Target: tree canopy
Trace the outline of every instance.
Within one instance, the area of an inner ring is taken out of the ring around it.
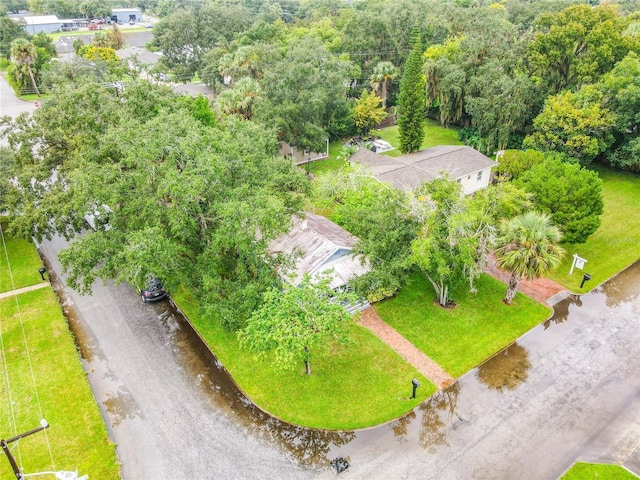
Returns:
[[[331,274],[325,274],[313,279],[307,274],[298,286],[285,285],[284,290],[273,288],[264,293],[264,301],[253,313],[248,320],[247,325],[239,334],[242,345],[262,354],[272,352],[271,361],[280,367],[286,369],[294,368],[297,364],[304,364],[306,374],[311,376],[311,351],[320,346],[329,344],[332,340],[343,344],[347,342],[352,315],[345,310],[343,303],[354,300],[352,294],[335,292],[330,288]]]
[[[612,129],[614,125],[615,119],[611,112],[602,105],[601,96],[591,87],[583,88],[577,95],[569,91],[548,98],[544,109],[534,121],[534,132],[524,140],[524,146],[543,151],[557,151],[578,159],[585,164],[591,163],[596,157],[606,151],[613,142]]]
[[[536,22],[537,32],[535,38],[528,48],[528,59],[535,74],[548,85],[550,92],[555,94],[567,88],[575,88],[597,81],[601,75],[607,72],[633,48],[637,47],[632,38],[622,35],[628,23],[624,17],[620,17],[611,6],[599,6],[594,8],[588,5],[583,4],[571,6],[557,13],[543,13]]]
[[[500,3],[429,0],[370,1],[353,4],[329,0],[322,2],[275,1],[230,3],[219,0],[208,0],[198,7],[175,5],[168,9],[150,4],[148,8],[171,11],[154,30],[154,45],[165,53],[163,61],[172,71],[172,78],[187,81],[196,73],[218,93],[246,76],[256,81],[265,97],[256,101],[250,115],[260,120],[277,123],[281,138],[304,148],[320,144],[326,137],[341,138],[356,134],[354,101],[363,98],[363,90],[373,88],[382,100],[382,106],[398,107],[402,151],[415,151],[421,146],[418,117],[427,115],[447,125],[462,127],[460,139],[490,156],[497,150],[512,149],[528,148],[565,153],[584,162],[601,161],[620,168],[638,170],[638,130],[633,127],[621,128],[624,114],[621,102],[614,101],[609,92],[617,88],[612,76],[633,77],[629,65],[640,50],[640,26],[632,6],[624,4],[594,6],[569,0],[528,2],[513,0]],[[412,54],[416,38],[414,26],[426,51]],[[247,115],[227,102],[221,110]],[[412,78],[401,90],[401,79],[410,74]],[[231,104],[241,103],[251,96],[236,99]]]
[[[348,61],[332,55],[319,40],[307,36],[291,47],[265,74],[263,78],[264,95],[256,105],[254,111],[257,120],[269,125],[277,124],[281,138],[296,146],[313,151],[320,151],[329,134],[327,129],[346,101],[345,94],[345,84],[350,66]]]
[[[367,134],[369,130],[379,124],[388,115],[382,105],[382,99],[377,96],[373,91],[369,92],[365,91],[363,94],[355,103],[355,120],[356,126],[360,129],[361,133]]]
[[[69,284],[87,292],[97,277],[112,278],[141,286],[149,274],[157,275],[171,288],[183,283],[200,289],[203,307],[214,317],[230,327],[238,327],[259,302],[261,293],[277,281],[274,259],[265,254],[269,240],[289,229],[291,215],[299,210],[308,181],[286,159],[276,156],[276,133],[257,124],[230,118],[219,123],[203,122],[200,106],[178,100],[169,90],[140,81],[131,83],[121,93],[89,81],[60,88],[32,117],[22,116],[3,130],[15,154],[12,175],[3,178],[7,192],[4,205],[15,215],[10,227],[14,233],[41,238],[57,233],[73,239],[60,258],[69,275]],[[110,228],[75,237],[86,226],[83,216],[108,207]]]
[[[506,304],[511,304],[516,292],[519,281],[523,278],[531,280],[541,277],[558,266],[564,254],[564,250],[558,245],[562,237],[560,230],[552,224],[549,215],[531,211],[510,219],[502,221],[501,234],[497,242],[498,246],[495,251],[498,266],[512,273],[504,300]]]
[[[424,128],[423,124],[425,111],[425,88],[421,70],[423,50],[420,32],[415,28],[412,34],[412,47],[400,85],[400,92],[398,100],[399,114],[398,125],[400,141],[400,149],[402,153],[408,153],[420,150],[424,136]]]
[[[574,162],[567,162],[552,157],[534,165],[520,176],[516,183],[532,195],[533,202],[537,210],[550,215],[551,220],[563,233],[565,241],[569,243],[584,243],[590,235],[596,231],[600,224],[600,217],[603,212],[602,183],[597,172],[587,169]]]
[[[418,190],[417,194],[425,206],[426,214],[416,239],[411,242],[412,262],[417,265],[431,283],[436,293],[438,303],[442,306],[448,306],[451,300],[449,295],[452,287],[468,283],[472,291],[474,287],[474,281],[480,273],[485,262],[494,234],[493,222],[489,210],[483,208],[470,197],[463,197],[459,184],[443,178],[427,183]]]

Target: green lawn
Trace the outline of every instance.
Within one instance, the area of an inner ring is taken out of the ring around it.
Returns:
[[[431,285],[421,273],[415,273],[395,298],[378,303],[375,307],[382,319],[393,327],[454,377],[459,377],[495,353],[550,316],[550,309],[519,293],[510,307],[501,302],[507,286],[487,275],[482,275],[477,284],[478,292],[474,294],[468,293],[465,288],[452,292],[451,297],[458,305],[453,309],[444,309],[434,303],[435,293]]]
[[[352,429],[370,426],[391,420],[409,411],[436,391],[435,387],[386,345],[365,328],[354,325],[351,332],[351,338],[356,344],[350,347],[335,347],[328,353],[312,352],[312,376],[305,376],[303,363],[297,371],[282,372],[274,369],[267,357],[258,357],[252,353],[240,349],[235,334],[225,331],[215,322],[201,316],[193,299],[183,291],[172,296],[237,383],[258,406],[278,417],[295,424],[312,427],[334,429]],[[412,378],[418,378],[423,386],[418,390],[416,399],[410,400]]]
[[[65,32],[58,32],[47,34],[55,42],[60,39],[60,37],[74,36],[93,35],[99,31],[104,32],[105,34],[109,32],[112,28],[110,25],[106,25],[104,29],[100,30],[80,30]],[[120,31],[124,34],[126,40],[126,34],[147,31],[150,29],[141,26],[129,28],[129,27],[124,28],[119,25]]]
[[[20,95],[19,98],[26,101],[37,101],[39,102],[43,100],[51,97],[51,93],[42,93],[38,97],[38,95],[34,93],[32,94]]]
[[[449,127],[443,127],[436,121],[428,118],[425,122],[425,135],[420,149],[424,149],[440,145],[465,145],[458,138],[458,129]],[[381,130],[382,133],[381,138],[396,148],[383,154],[395,157],[402,155],[399,149],[400,142],[399,139],[398,126],[393,126]]]
[[[598,171],[603,181],[604,209],[601,226],[584,244],[566,245],[567,255],[559,268],[549,276],[573,292],[580,293],[588,291],[602,283],[640,258],[640,176],[616,171],[599,169]],[[584,271],[575,269],[573,275],[568,274],[575,253],[587,260]],[[586,282],[583,289],[579,288],[583,273],[589,273],[593,280]]]
[[[42,267],[42,262],[34,246],[30,241],[19,239],[14,239],[4,236],[5,243],[9,252],[9,265],[7,262],[7,256],[3,246],[0,242],[0,292],[4,292],[42,282],[40,274],[38,272],[38,268]]]
[[[425,120],[425,136],[422,145],[422,149],[440,145],[465,145],[458,138],[458,129],[452,127],[448,128],[443,127],[436,121],[429,119]],[[339,169],[344,163],[335,159],[342,148],[344,141],[334,141],[329,144],[329,155],[328,159],[314,162],[311,163],[310,168],[311,173],[316,174]],[[383,154],[395,157],[403,155],[398,149],[399,143],[398,126],[393,126],[380,130],[382,139],[392,144],[396,148]]]
[[[595,479],[612,480],[638,480],[637,476],[622,467],[615,465],[596,464],[584,463],[575,463],[561,478],[561,480],[591,480]]]
[[[20,441],[20,451],[25,473],[53,470],[47,446],[47,436],[57,470],[75,470],[94,479],[119,479],[119,467],[115,452],[115,445],[110,442],[105,425],[88,383],[73,340],[55,295],[50,287],[22,294],[15,297],[0,300],[0,308],[2,339],[7,370],[3,376],[0,398],[3,414],[0,418],[0,434],[5,438],[38,427],[41,417],[38,400],[44,417],[50,425],[47,434],[39,432]],[[9,463],[3,459],[0,463],[0,478],[12,478]],[[38,395],[34,386],[24,337],[26,337]]]
[[[329,155],[327,159],[313,162],[310,163],[309,168],[310,172],[315,175],[329,171],[337,170],[345,164],[344,160],[339,160],[337,157],[342,150],[344,141],[334,141],[329,143]]]

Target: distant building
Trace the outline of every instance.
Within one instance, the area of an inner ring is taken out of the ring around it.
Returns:
[[[138,8],[115,8],[111,10],[111,21],[122,23],[128,23],[132,21],[135,23],[140,23],[142,20],[142,11]]]
[[[10,18],[20,23],[25,31],[29,34],[34,35],[41,32],[48,34],[49,33],[53,33],[61,30],[62,24],[61,20],[55,15],[33,15],[35,16],[27,15],[12,15]]]
[[[361,147],[351,156],[350,161],[359,163],[365,166],[377,180],[389,183],[397,188],[405,190],[411,190],[439,177],[446,176],[460,184],[465,194],[471,194],[488,186],[491,178],[491,169],[498,164],[472,147],[464,146],[448,146],[444,145],[430,148],[417,152],[395,157],[375,153],[365,148]]]
[[[66,32],[77,31],[83,28],[87,28],[89,22],[85,19],[61,19],[61,31]]]

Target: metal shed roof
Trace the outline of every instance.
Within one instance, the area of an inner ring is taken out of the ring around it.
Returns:
[[[39,16],[33,16],[15,17],[11,17],[15,20],[23,19],[26,25],[39,25],[58,24],[62,21],[55,15],[43,15]]]

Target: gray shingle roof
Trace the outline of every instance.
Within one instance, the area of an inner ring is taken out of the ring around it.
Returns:
[[[368,269],[361,264],[360,259],[354,257],[349,253],[359,239],[324,217],[307,212],[305,221],[293,216],[293,226],[288,232],[270,243],[269,248],[271,253],[297,254],[293,275],[293,279],[288,276],[284,278],[294,285],[298,285],[304,274],[308,273],[313,276],[333,267],[333,280],[330,287],[336,288],[346,284],[351,277],[364,274]]]
[[[365,148],[359,148],[350,159],[366,166],[377,179],[389,183],[398,188],[405,189],[413,189],[446,173],[453,180],[467,176],[498,164],[472,147],[464,146],[447,146],[443,145],[430,148],[417,152],[393,158],[389,156],[377,154]]]

